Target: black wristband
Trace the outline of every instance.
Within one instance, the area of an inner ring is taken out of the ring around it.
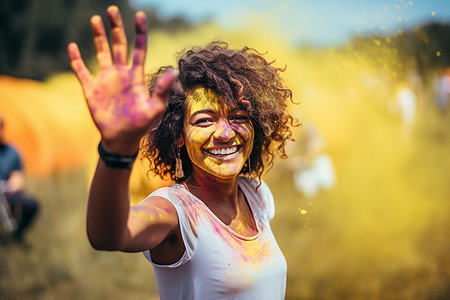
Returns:
[[[131,170],[134,162],[138,154],[138,152],[135,154],[131,156],[124,156],[107,152],[103,147],[101,141],[98,146],[98,152],[101,159],[105,164],[107,167],[121,169],[126,169]]]

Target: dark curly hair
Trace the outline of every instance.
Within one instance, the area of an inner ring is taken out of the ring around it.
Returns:
[[[240,50],[229,49],[226,42],[216,41],[203,48],[193,48],[180,56],[178,63],[179,76],[171,89],[166,110],[157,124],[143,141],[142,150],[142,156],[150,161],[150,170],[163,177],[168,175],[175,180],[175,158],[177,154],[177,142],[183,134],[183,128],[186,105],[186,98],[191,91],[198,87],[205,87],[224,97],[226,105],[239,108],[247,111],[253,125],[255,134],[253,148],[249,160],[242,169],[241,174],[260,177],[267,166],[272,167],[275,152],[279,153],[283,159],[287,157],[284,147],[287,140],[292,140],[290,126],[296,126],[296,122],[286,110],[288,100],[292,101],[292,91],[284,87],[278,72],[286,70],[272,66],[273,62],[266,61],[258,51],[247,47]],[[184,145],[180,150],[185,178],[192,174],[192,166]],[[161,68],[156,72],[148,77],[149,90],[151,94],[158,78],[174,67],[166,66]]]

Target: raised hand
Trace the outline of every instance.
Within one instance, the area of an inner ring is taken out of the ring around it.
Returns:
[[[136,13],[135,22],[136,31],[135,44],[131,66],[128,66],[128,50],[127,41],[119,9],[115,6],[110,6],[107,10],[112,39],[112,54],[107,38],[102,20],[98,15],[91,17],[91,25],[93,33],[97,59],[101,72],[95,77],[90,73],[82,59],[77,44],[71,43],[68,47],[68,52],[72,68],[82,86],[84,93],[92,118],[101,134],[104,146],[114,153],[128,154],[136,152],[141,137],[154,126],[165,109],[168,93],[172,84],[176,77],[176,70],[162,76],[150,98],[145,83],[144,68],[147,46],[147,33],[145,16],[143,12]]]

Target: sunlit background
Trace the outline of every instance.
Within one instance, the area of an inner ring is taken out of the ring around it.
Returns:
[[[0,112],[5,120],[6,139],[19,149],[24,159],[27,173],[27,192],[39,198],[41,211],[24,245],[0,243],[0,299],[159,299],[151,265],[139,254],[97,252],[91,248],[84,232],[88,184],[97,159],[96,148],[99,138],[84,102],[81,89],[70,69],[65,48],[70,41],[77,41],[91,70],[96,72],[89,22],[90,15],[99,14],[105,19],[107,5],[116,4],[121,8],[130,41],[133,37],[133,14],[138,9],[146,10],[150,35],[146,69],[151,72],[162,65],[174,64],[174,53],[218,39],[226,41],[233,47],[251,46],[263,53],[279,67],[287,66],[284,76],[285,82],[293,91],[296,104],[288,108],[303,125],[293,130],[296,141],[288,145],[288,160],[279,159],[264,178],[275,196],[277,211],[271,226],[288,261],[288,282],[286,299],[450,299],[450,68],[450,2],[446,0],[404,1],[400,0],[272,1],[139,0],[99,1],[4,0],[0,2]],[[138,163],[135,167],[131,184],[133,203],[137,202],[156,188],[170,182],[146,176],[145,164]],[[1,232],[1,242],[6,240],[6,233]]]

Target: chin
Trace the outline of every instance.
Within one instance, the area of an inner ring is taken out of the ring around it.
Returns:
[[[222,179],[231,179],[236,177],[240,175],[243,166],[238,167],[234,167],[224,168],[225,167],[218,165],[220,166],[210,167],[205,167],[201,168],[202,170],[203,171],[214,177]]]

